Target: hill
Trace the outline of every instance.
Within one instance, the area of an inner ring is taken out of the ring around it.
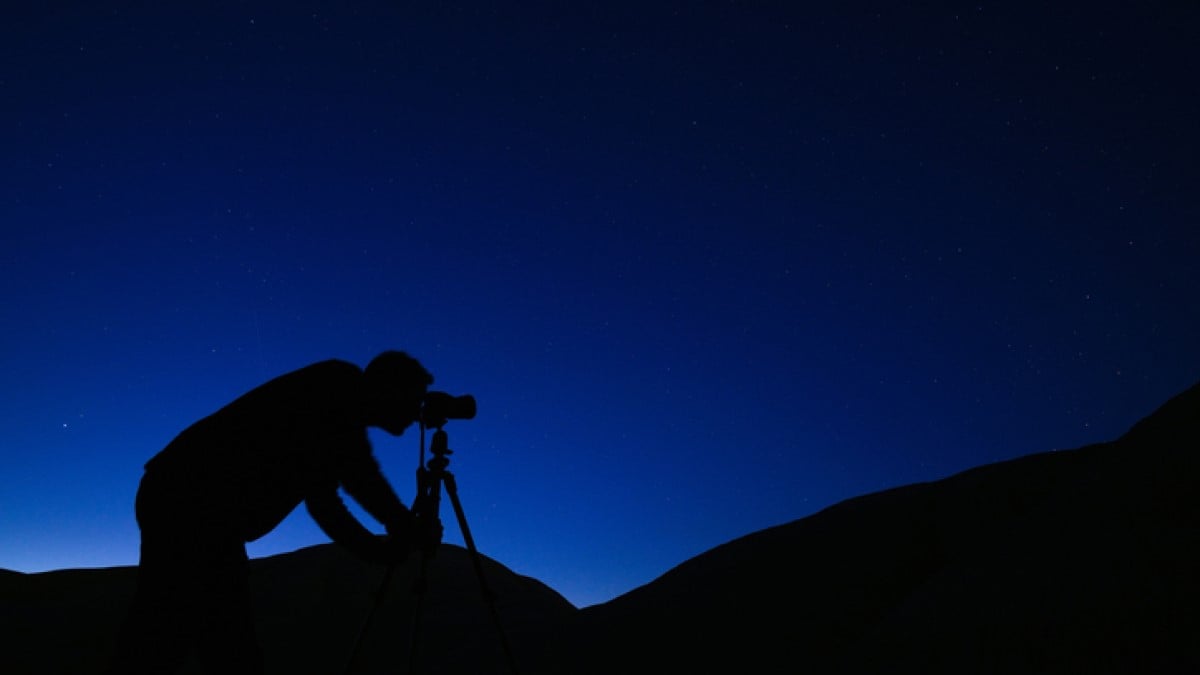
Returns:
[[[257,629],[270,673],[342,673],[385,573],[382,567],[363,563],[333,544],[326,544],[250,561]],[[100,673],[135,587],[135,567],[87,570],[63,570],[32,575],[0,570],[0,644],[3,648],[3,672],[9,675]],[[503,648],[466,550],[445,544],[431,562],[416,663],[419,673],[472,673],[477,660],[504,665]],[[527,650],[548,624],[577,612],[569,602],[537,580],[517,575],[484,556],[484,574],[494,594],[509,642]],[[398,569],[364,642],[357,674],[405,672],[416,608],[413,588],[418,566],[414,563]]]
[[[1115,441],[979,467],[948,478],[858,497],[797,521],[744,536],[687,561],[656,580],[606,604],[577,610],[550,588],[485,559],[485,570],[522,674],[703,672],[938,673],[1200,673],[1200,490],[1200,389],[1199,385],[1178,396]],[[340,673],[382,573],[327,545],[251,562],[259,629],[271,673]],[[0,619],[7,673],[96,672],[133,588],[133,568],[0,575]],[[465,550],[443,545],[432,566],[416,672],[477,674],[509,672]],[[363,673],[405,672],[414,610],[411,589],[415,564],[396,577],[365,648]]]
[[[1075,450],[1040,454],[974,469],[936,482],[912,485],[843,502],[813,516],[738,539],[686,562],[654,582],[606,604],[583,610],[559,636],[542,669],[546,672],[772,672],[875,673],[1066,673],[1200,672],[1200,454],[1200,389],[1199,385],[1177,397],[1118,440]]]

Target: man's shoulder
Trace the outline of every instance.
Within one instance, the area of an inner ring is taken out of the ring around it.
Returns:
[[[330,359],[321,361],[302,368],[298,372],[303,372],[307,371],[312,372],[328,373],[332,375],[351,376],[361,376],[364,372],[359,366],[347,361],[339,359]]]

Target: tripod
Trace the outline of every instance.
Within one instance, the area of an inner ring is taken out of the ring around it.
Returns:
[[[461,533],[469,551],[473,567],[492,620],[496,628],[511,674],[518,675],[515,660],[496,608],[494,595],[486,581],[480,556],[473,541],[458,494],[454,475],[448,469],[450,451],[446,432],[439,426],[433,436],[430,448],[431,459],[426,463],[424,448],[424,425],[422,425],[422,440],[420,462],[417,471],[417,494],[413,501],[413,513],[419,529],[418,535],[422,554],[419,574],[413,590],[417,597],[413,627],[410,637],[408,672],[413,674],[424,598],[427,587],[428,566],[440,542],[440,506],[443,487],[451,501]],[[376,598],[357,637],[345,674],[349,675],[353,671],[362,642],[383,600],[397,565],[393,563],[388,569],[376,593]]]

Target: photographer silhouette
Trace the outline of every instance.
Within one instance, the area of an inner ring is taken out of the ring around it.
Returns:
[[[270,380],[186,429],[147,463],[136,498],[136,518],[142,533],[137,592],[117,645],[110,673],[174,673],[192,651],[206,672],[260,674],[264,665],[253,627],[247,581],[246,544],[273,530],[301,501],[327,536],[364,558],[393,566],[405,558],[416,529],[413,517],[381,473],[367,436],[367,427],[377,427],[397,436],[420,418],[422,401],[433,378],[418,361],[400,351],[385,351],[362,369],[346,361],[326,360]],[[387,537],[376,536],[353,517],[339,496],[340,487],[386,528]]]

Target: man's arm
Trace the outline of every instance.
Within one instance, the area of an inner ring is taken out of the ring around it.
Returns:
[[[327,487],[308,496],[305,501],[306,507],[310,515],[330,539],[347,548],[360,557],[371,559],[378,556],[379,545],[376,535],[369,531],[350,513],[338,493],[337,484],[332,481]]]
[[[369,454],[362,454],[346,467],[344,473],[340,478],[340,483],[347,493],[369,513],[372,517],[385,526],[389,534],[407,534],[412,514],[403,504],[383,475],[374,457]]]

